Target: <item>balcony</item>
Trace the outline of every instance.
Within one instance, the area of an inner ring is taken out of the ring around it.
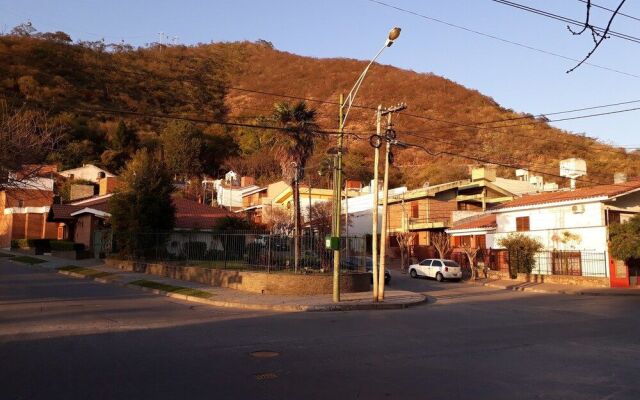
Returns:
[[[408,223],[408,227],[410,231],[422,230],[437,229],[441,229],[449,227],[450,218],[432,218],[420,217],[418,218],[409,218]]]

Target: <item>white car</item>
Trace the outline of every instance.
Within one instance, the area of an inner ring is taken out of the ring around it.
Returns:
[[[460,265],[453,260],[439,259],[426,259],[417,264],[409,265],[409,273],[412,278],[416,278],[420,276],[435,278],[436,280],[440,282],[447,279],[451,279],[460,280],[462,277],[462,273]]]

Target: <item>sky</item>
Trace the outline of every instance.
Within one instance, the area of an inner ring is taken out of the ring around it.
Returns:
[[[162,31],[166,42],[175,41],[185,44],[263,39],[272,42],[277,49],[307,56],[370,59],[383,44],[389,29],[394,26],[402,27],[402,34],[395,44],[382,55],[378,62],[416,71],[440,75],[491,97],[503,106],[521,112],[540,114],[629,101],[640,100],[640,44],[614,37],[604,41],[589,62],[627,73],[637,77],[585,65],[570,74],[565,73],[575,62],[494,39],[365,0],[209,0],[152,1],[132,0],[0,0],[0,31],[6,32],[19,23],[30,21],[40,31],[65,31],[75,40],[97,40],[103,38],[108,42],[124,41],[138,46],[159,41]],[[575,59],[581,59],[594,46],[590,35],[572,36],[565,23],[529,13],[488,0],[381,0],[385,3],[451,24]],[[626,147],[640,147],[640,136],[637,129],[638,111],[552,123],[560,128],[598,138],[605,142]],[[584,20],[585,5],[578,0],[515,0],[519,3],[578,20]],[[640,37],[640,20],[619,16],[613,22],[612,29],[618,32]],[[551,117],[553,119],[639,107],[639,103]],[[620,11],[640,19],[640,2],[628,0]],[[605,26],[611,13],[593,8],[592,24]],[[615,9],[620,0],[598,0],[596,4]]]

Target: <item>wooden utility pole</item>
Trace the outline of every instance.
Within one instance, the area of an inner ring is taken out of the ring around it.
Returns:
[[[385,134],[386,145],[383,190],[383,203],[381,231],[380,252],[380,264],[378,276],[379,281],[378,288],[378,301],[384,301],[386,256],[388,221],[388,203],[389,169],[391,154],[391,147],[395,139],[395,132],[392,128],[392,114],[403,110],[407,108],[406,104],[402,103],[382,111],[382,115],[387,115],[387,128]]]

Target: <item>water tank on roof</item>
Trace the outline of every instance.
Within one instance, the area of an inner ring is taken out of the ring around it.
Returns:
[[[576,158],[568,158],[560,161],[560,175],[570,179],[571,189],[575,189],[576,178],[583,176],[587,174],[587,170],[586,161],[582,159]]]

